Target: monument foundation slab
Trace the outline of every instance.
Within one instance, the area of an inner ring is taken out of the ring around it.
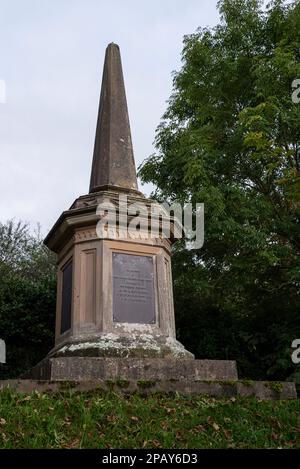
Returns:
[[[208,360],[157,359],[146,359],[123,358],[69,357],[59,357],[55,358],[47,358],[37,365],[30,373],[31,378],[39,380],[62,381],[124,380],[135,380],[162,381],[167,380],[182,381],[186,380],[191,381],[228,381],[232,382],[238,380],[236,365],[234,361]],[[25,375],[24,378],[29,377]]]

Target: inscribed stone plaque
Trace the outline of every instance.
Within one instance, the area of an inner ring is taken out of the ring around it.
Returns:
[[[113,253],[113,322],[128,323],[151,324],[155,324],[155,304],[154,281],[154,269],[153,258],[150,256],[142,256],[119,253]]]
[[[62,276],[62,297],[61,320],[61,334],[62,334],[71,328],[71,320],[72,298],[72,262],[69,262],[67,266],[63,269]]]

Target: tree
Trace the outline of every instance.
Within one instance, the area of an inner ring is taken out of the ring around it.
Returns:
[[[39,231],[31,235],[28,225],[18,222],[10,221],[5,224],[0,224],[0,338],[6,340],[7,352],[7,364],[1,366],[1,378],[10,378],[18,376],[41,360],[52,347],[55,315],[55,298],[56,290],[55,261],[54,257],[41,241]]]
[[[198,356],[210,358],[237,358],[242,375],[249,377],[284,379],[296,372],[290,358],[292,340],[300,336],[299,308],[300,304],[300,226],[300,106],[292,102],[292,83],[300,74],[300,4],[275,0],[265,10],[260,0],[221,0],[218,5],[221,17],[221,23],[213,29],[204,28],[184,38],[181,70],[174,75],[174,89],[165,114],[156,134],[157,153],[149,157],[139,170],[142,181],[155,183],[157,189],[152,196],[159,200],[195,202],[205,202],[205,244],[201,250],[187,252],[180,242],[175,248],[174,265],[175,302],[179,336]]]

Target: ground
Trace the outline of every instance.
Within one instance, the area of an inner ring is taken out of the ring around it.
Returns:
[[[178,395],[164,395],[158,394],[145,397],[140,395],[121,396],[113,392],[105,393],[99,391],[87,392],[74,392],[71,388],[59,393],[44,393],[20,394],[10,390],[0,391],[0,448],[187,448],[300,448],[300,400],[282,401],[260,401],[255,398],[217,399],[202,397],[186,397]]]

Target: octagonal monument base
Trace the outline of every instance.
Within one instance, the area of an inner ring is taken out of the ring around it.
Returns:
[[[48,358],[67,357],[98,357],[109,358],[113,357],[118,358],[155,358],[194,359],[194,355],[185,349],[183,345],[171,336],[157,335],[133,331],[129,334],[102,333],[80,336],[69,337],[66,342],[58,345],[48,354]]]

